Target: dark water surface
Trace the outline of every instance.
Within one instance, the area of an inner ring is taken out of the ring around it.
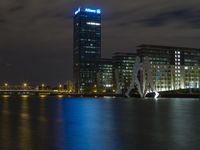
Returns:
[[[11,98],[0,98],[0,150],[66,150],[200,150],[200,99],[161,99],[157,101],[149,99],[144,100],[140,99],[125,99],[121,98],[113,99],[74,98],[64,98],[50,97],[42,99],[37,97],[21,98],[9,97]]]

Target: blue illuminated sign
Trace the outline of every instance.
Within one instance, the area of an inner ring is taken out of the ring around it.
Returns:
[[[79,13],[81,11],[79,7],[75,12],[75,15]]]
[[[99,9],[95,9],[85,8],[85,11],[88,12],[100,14],[101,12],[101,10]]]
[[[100,11],[102,10],[98,9],[96,10],[97,14],[100,14],[102,12]]]
[[[85,8],[84,11],[87,12],[99,14],[101,14],[101,10],[99,9],[97,9]],[[77,15],[81,10],[81,8],[79,8],[75,11],[75,15]]]

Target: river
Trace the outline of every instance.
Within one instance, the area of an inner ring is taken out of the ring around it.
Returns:
[[[152,99],[122,98],[60,98],[51,96],[44,98],[34,97],[22,98],[18,97],[0,98],[0,149],[3,150],[75,150],[200,150],[200,99],[161,98],[156,101]]]

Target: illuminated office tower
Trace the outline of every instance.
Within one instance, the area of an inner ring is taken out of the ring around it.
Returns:
[[[164,46],[152,45],[142,45],[138,46],[137,55],[142,59],[142,63],[144,61],[145,57],[149,56],[154,83],[158,91],[163,91],[174,90],[183,89],[196,88],[200,88],[200,49],[193,48],[177,47]]]
[[[97,79],[97,83],[98,93],[112,93],[113,91],[113,64],[112,59],[108,59],[102,58],[97,64],[98,68]]]
[[[76,92],[81,93],[89,93],[93,91],[93,87],[95,87],[97,83],[97,71],[96,62],[100,59],[101,55],[101,10],[99,9],[83,8],[79,8],[75,11],[74,18],[74,33],[73,58],[73,62],[74,68],[73,66],[74,79],[76,90]]]
[[[119,90],[123,92],[124,91],[126,91],[128,87],[129,87],[132,80],[133,72],[133,67],[135,63],[136,55],[135,53],[129,53],[117,52],[116,54],[115,52],[112,58],[113,60],[113,70],[114,86],[117,91]]]

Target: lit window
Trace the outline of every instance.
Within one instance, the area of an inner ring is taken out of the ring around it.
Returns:
[[[100,23],[92,22],[88,22],[85,24],[89,25],[100,26],[101,24]]]

